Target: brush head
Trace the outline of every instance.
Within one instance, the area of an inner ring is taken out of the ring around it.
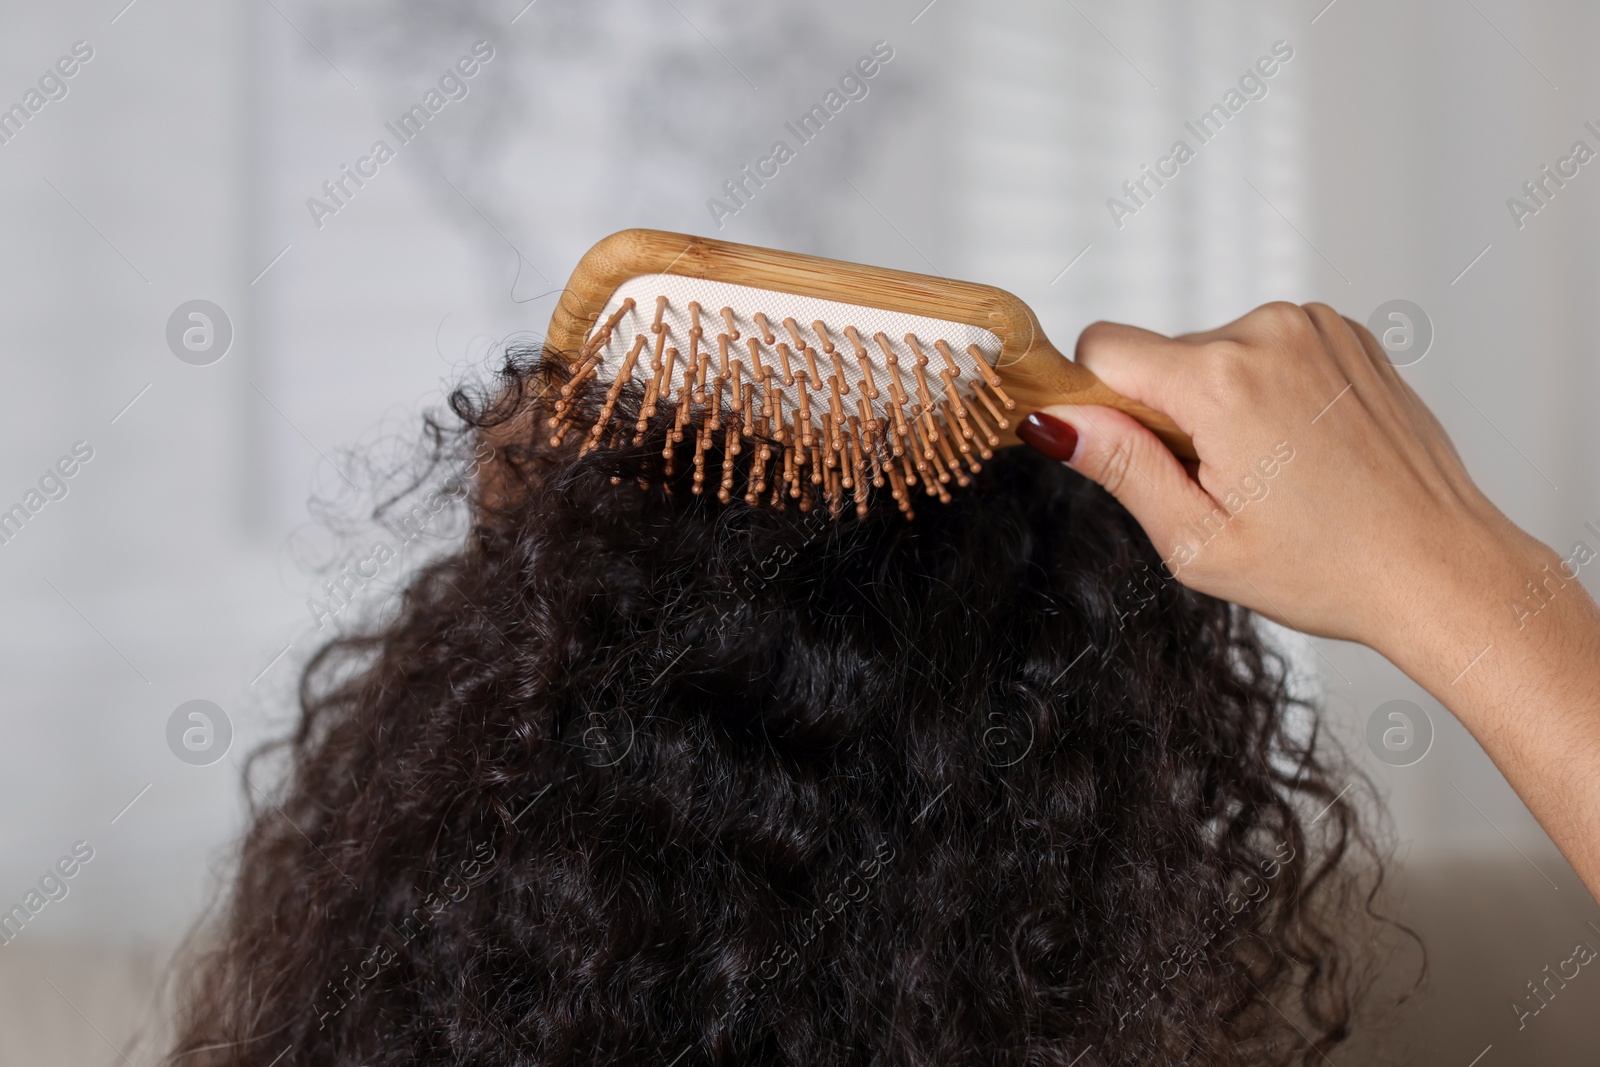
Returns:
[[[823,501],[835,517],[849,506],[865,517],[877,489],[885,489],[908,518],[917,492],[947,502],[950,485],[966,486],[995,448],[1014,443],[1016,412],[1058,402],[1110,403],[1136,409],[1051,347],[1030,309],[1014,296],[992,287],[656,231],[630,230],[608,237],[584,255],[557,305],[545,346],[546,356],[565,359],[571,375],[548,400],[542,428],[554,447],[576,440],[580,451],[644,443],[657,420],[668,421],[659,479],[640,479],[666,486],[692,463],[691,492],[806,510]],[[630,424],[619,418],[619,409],[635,413]]]

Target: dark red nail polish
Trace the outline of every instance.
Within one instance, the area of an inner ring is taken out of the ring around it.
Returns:
[[[1049,458],[1060,461],[1068,461],[1075,451],[1078,441],[1078,433],[1074,427],[1062,420],[1043,412],[1033,412],[1017,427],[1017,436],[1023,442]]]

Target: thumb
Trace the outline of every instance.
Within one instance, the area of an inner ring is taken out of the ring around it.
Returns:
[[[1188,516],[1212,510],[1216,504],[1160,439],[1131,416],[1103,406],[1054,405],[1029,415],[1016,430],[1020,440],[1051,458],[1063,461],[1110,492],[1137,520],[1159,550],[1165,553],[1174,541],[1176,531]]]

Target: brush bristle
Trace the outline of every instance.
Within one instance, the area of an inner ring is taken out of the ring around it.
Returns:
[[[992,453],[1015,408],[993,367],[1001,342],[990,332],[953,322],[673,275],[638,277],[616,291],[571,364],[571,378],[560,387],[547,422],[553,447],[581,435],[580,453],[628,442],[639,447],[657,418],[669,419],[660,477],[670,484],[680,449],[693,434],[692,493],[714,492],[726,504],[742,485],[744,502],[809,510],[820,501],[837,518],[850,505],[864,518],[874,489],[888,488],[901,513],[913,518],[915,490],[948,503],[950,483],[966,487]],[[632,427],[623,425],[616,412],[629,384],[643,390]],[[720,453],[720,470],[708,473],[707,461]],[[738,460],[749,444],[751,459]]]

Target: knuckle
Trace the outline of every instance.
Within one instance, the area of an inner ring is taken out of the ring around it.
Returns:
[[[1103,488],[1116,497],[1120,496],[1132,464],[1132,457],[1127,442],[1118,442],[1104,455],[1100,470],[1101,475],[1100,482]]]
[[[1261,306],[1255,313],[1269,329],[1279,333],[1293,333],[1311,326],[1311,318],[1307,309],[1288,301],[1273,301]]]
[[[1116,324],[1106,320],[1098,320],[1089,324],[1082,332],[1082,337],[1091,340],[1100,340],[1116,332],[1118,328]]]
[[[1286,301],[1274,301],[1258,308],[1248,316],[1253,335],[1265,347],[1293,350],[1301,348],[1307,340],[1315,336],[1316,330],[1313,314],[1309,309],[1317,305],[1300,306]]]
[[[1101,472],[1101,483],[1103,488],[1114,497],[1120,498],[1125,484],[1128,467],[1127,453],[1124,449],[1118,448],[1107,458],[1106,463]]]
[[[1076,348],[1076,355],[1080,361],[1092,357],[1107,346],[1118,332],[1117,325],[1108,321],[1102,320],[1089,324],[1080,334]]]
[[[1253,353],[1247,346],[1233,341],[1223,340],[1207,343],[1205,350],[1203,379],[1212,398],[1218,401],[1235,400],[1248,391],[1249,383],[1255,371]]]

